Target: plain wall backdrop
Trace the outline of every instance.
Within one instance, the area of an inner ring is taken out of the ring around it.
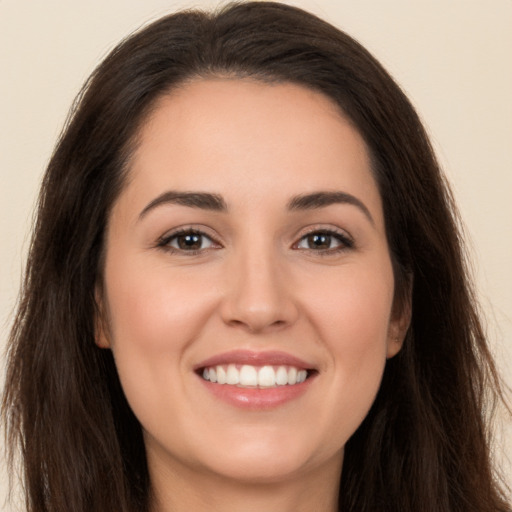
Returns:
[[[417,108],[427,127],[439,157],[452,184],[465,224],[478,290],[487,319],[488,330],[499,365],[508,383],[512,381],[512,0],[296,0],[287,2],[314,12],[355,37],[379,59],[403,88]],[[28,245],[32,214],[41,177],[72,102],[84,81],[103,57],[125,36],[147,22],[184,7],[215,7],[219,3],[208,0],[90,0],[86,2],[67,0],[0,0],[0,326],[0,351],[4,350]],[[497,456],[512,459],[512,431],[509,426],[496,448]],[[5,472],[0,468],[0,510],[12,512],[14,508],[4,505],[7,489]],[[508,479],[512,485],[512,470],[508,467]],[[0,357],[0,378],[3,374],[3,365]]]

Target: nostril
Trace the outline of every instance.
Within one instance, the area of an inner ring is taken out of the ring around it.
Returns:
[[[285,320],[280,319],[274,320],[267,315],[263,314],[258,315],[254,314],[247,315],[243,318],[232,318],[226,322],[229,326],[236,327],[241,327],[252,333],[255,333],[270,329],[280,328],[286,326],[288,322]]]

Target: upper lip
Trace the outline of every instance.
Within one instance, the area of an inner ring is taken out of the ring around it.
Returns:
[[[195,370],[219,365],[234,364],[258,366],[281,366],[292,366],[301,369],[309,370],[313,369],[313,365],[309,364],[305,361],[297,357],[281,351],[263,351],[259,352],[247,350],[235,350],[215,355],[203,361],[194,367]]]

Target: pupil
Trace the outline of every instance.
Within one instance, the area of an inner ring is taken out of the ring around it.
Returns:
[[[330,235],[320,234],[314,234],[309,236],[309,240],[308,240],[310,248],[319,248],[323,249],[328,248],[330,247],[331,237]]]
[[[201,249],[201,236],[196,234],[186,234],[188,235],[183,235],[178,238],[178,244],[181,249],[187,250],[194,249]]]

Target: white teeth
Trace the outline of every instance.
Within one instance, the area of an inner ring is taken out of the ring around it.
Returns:
[[[240,384],[239,383],[239,372],[234,364],[230,364],[227,368],[226,383],[232,385]]]
[[[279,385],[286,385],[288,382],[288,376],[286,368],[284,366],[280,366],[277,371],[276,374],[276,384]]]
[[[227,380],[227,377],[225,369],[221,366],[217,366],[216,368],[217,374],[217,382],[220,384],[226,384]]]
[[[270,366],[264,366],[259,369],[258,375],[258,381],[260,386],[265,387],[271,387],[275,385],[275,373],[274,369]]]
[[[245,365],[241,369],[239,375],[239,381],[242,386],[258,386],[258,374],[256,369],[253,366]]]
[[[257,367],[250,365],[243,365],[240,369],[234,364],[230,364],[226,366],[219,365],[212,367],[205,368],[202,374],[203,378],[213,383],[235,385],[242,387],[262,387],[266,388],[279,386],[300,384],[306,380],[307,376],[307,371],[302,369],[300,370],[292,366],[288,367],[282,366],[275,367],[268,365],[261,367]]]

